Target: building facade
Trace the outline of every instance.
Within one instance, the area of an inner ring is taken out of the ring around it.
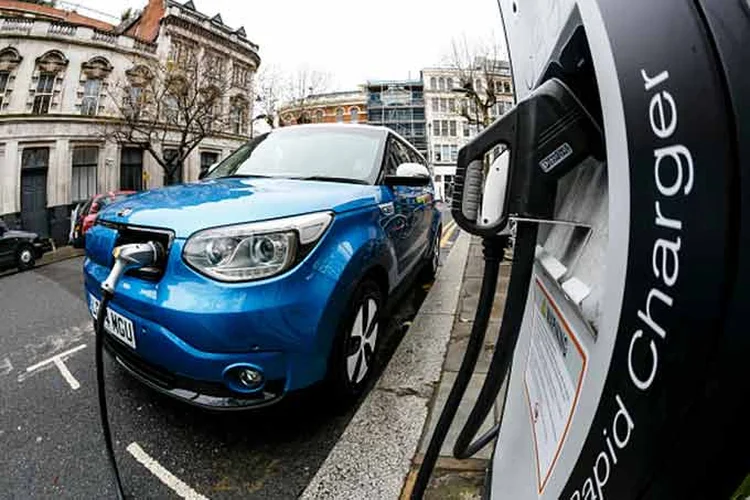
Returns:
[[[280,126],[286,126],[301,123],[367,123],[366,100],[367,96],[363,90],[346,91],[325,93],[311,95],[297,101],[283,105],[279,111]]]
[[[494,120],[512,108],[514,101],[510,65],[504,61],[497,61],[492,67],[492,71],[478,71],[470,72],[453,68],[427,68],[421,71],[424,85],[425,110],[429,156],[434,169],[436,186],[443,198],[450,198],[452,194],[452,184],[459,149],[467,143],[482,130],[485,121],[482,113],[462,89],[467,83],[467,78],[472,79],[471,87],[477,91],[482,98],[486,98],[488,85],[493,86],[496,103],[487,110],[489,120]]]
[[[141,189],[161,186],[164,180],[163,169],[139,144],[116,143],[107,137],[106,129],[121,120],[114,90],[120,82],[133,82],[138,66],[153,61],[164,64],[190,51],[211,51],[233,76],[233,87],[225,99],[234,119],[229,126],[204,139],[184,162],[181,177],[185,181],[196,180],[201,169],[224,157],[243,143],[250,134],[249,119],[252,114],[252,77],[260,62],[257,46],[248,41],[243,29],[233,30],[224,25],[219,16],[209,18],[197,12],[191,1],[184,4],[161,0],[151,0],[144,10],[117,26],[54,8],[24,2],[0,0],[0,215],[10,227],[30,230],[63,244],[67,241],[72,207],[92,194],[120,189]],[[174,138],[170,131],[161,147],[164,153]]]
[[[388,127],[400,134],[428,159],[428,146],[425,113],[424,86],[422,80],[386,80],[384,81],[368,81],[366,85],[367,97],[367,109],[368,123]]]

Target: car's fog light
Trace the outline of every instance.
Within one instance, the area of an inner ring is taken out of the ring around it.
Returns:
[[[260,386],[263,382],[263,375],[257,370],[250,368],[242,368],[238,370],[238,378],[241,384],[249,389],[254,389]]]

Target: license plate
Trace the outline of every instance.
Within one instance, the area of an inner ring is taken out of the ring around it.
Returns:
[[[135,349],[136,345],[133,321],[107,307],[104,328],[108,333],[120,340],[131,348]],[[96,318],[100,303],[100,301],[89,293],[90,303],[90,311],[95,320]]]

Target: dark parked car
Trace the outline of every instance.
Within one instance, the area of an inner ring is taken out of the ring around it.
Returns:
[[[75,214],[75,220],[71,240],[72,245],[77,248],[83,248],[85,245],[85,234],[94,224],[99,212],[105,207],[114,202],[122,200],[135,193],[135,191],[113,191],[106,193],[93,195],[81,206]]]
[[[51,242],[47,239],[42,239],[35,233],[9,229],[4,221],[0,220],[0,270],[15,267],[22,271],[31,268],[35,265],[36,259],[40,258],[44,253],[52,250]]]

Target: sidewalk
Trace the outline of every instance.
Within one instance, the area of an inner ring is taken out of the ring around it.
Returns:
[[[462,232],[413,323],[377,384],[365,399],[342,436],[302,495],[301,499],[340,499],[365,498],[389,500],[408,497],[433,429],[460,365],[472,325],[482,277],[483,263],[481,240]],[[484,381],[502,313],[509,272],[509,263],[503,263],[485,346],[459,412],[444,445],[426,497],[437,499],[459,499],[480,498],[486,469],[492,449],[491,445],[469,460],[460,461],[452,458],[451,452],[454,441]],[[495,415],[489,416],[483,430],[489,430],[500,411],[496,407]]]
[[[41,258],[36,261],[36,266],[42,266],[54,263],[59,261],[84,255],[84,249],[77,249],[71,246],[61,246],[63,247],[58,247],[53,251],[45,253]]]

